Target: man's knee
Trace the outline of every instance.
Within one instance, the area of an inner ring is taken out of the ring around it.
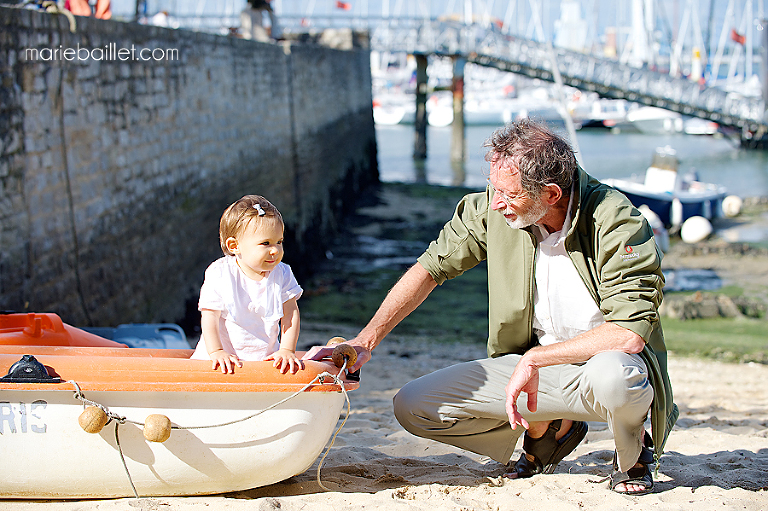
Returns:
[[[590,380],[597,401],[607,408],[614,409],[626,407],[637,407],[647,409],[653,400],[653,390],[648,377],[648,373],[644,363],[639,356],[620,352],[605,352],[597,355],[588,362],[586,375]]]
[[[393,407],[395,417],[402,426],[408,431],[415,434],[413,431],[420,428],[415,427],[414,420],[416,417],[413,411],[418,408],[420,401],[420,395],[411,381],[403,386],[393,398]]]

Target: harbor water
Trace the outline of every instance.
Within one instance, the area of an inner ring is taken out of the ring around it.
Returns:
[[[723,185],[729,193],[743,198],[768,196],[768,151],[742,149],[736,141],[729,138],[680,134],[664,135],[652,135],[633,132],[614,132],[604,129],[583,129],[576,132],[580,162],[588,173],[599,179],[612,178],[626,178],[643,175],[657,147],[670,146],[676,151],[680,161],[680,172],[686,172],[694,168],[701,181]],[[488,171],[483,144],[494,130],[495,126],[467,126],[465,134],[466,144],[464,165],[452,165],[450,159],[451,127],[427,127],[427,159],[420,163],[413,160],[414,125],[401,124],[392,126],[376,126],[380,180],[387,182],[417,182],[442,185],[464,186],[480,189],[485,187]],[[560,128],[560,132],[570,140],[564,129]]]

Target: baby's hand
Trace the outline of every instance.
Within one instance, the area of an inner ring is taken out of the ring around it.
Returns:
[[[266,358],[265,360],[274,360],[273,367],[277,368],[281,373],[285,374],[290,369],[291,374],[295,374],[300,369],[304,368],[303,362],[297,358],[295,352],[291,350],[281,348]]]
[[[222,373],[234,373],[234,366],[242,367],[243,366],[242,362],[236,355],[228,353],[222,349],[220,349],[208,354],[212,361],[212,369],[215,370],[220,366]]]

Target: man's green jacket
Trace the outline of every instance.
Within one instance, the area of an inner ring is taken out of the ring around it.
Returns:
[[[654,241],[652,229],[639,211],[618,191],[601,183],[579,169],[573,200],[572,222],[565,241],[565,247],[578,272],[606,320],[631,330],[643,338],[646,345],[640,354],[646,363],[654,393],[651,415],[652,435],[658,457],[678,416],[667,371],[667,353],[658,314],[664,280],[661,268],[661,254]],[[454,216],[418,260],[439,285],[487,259],[489,298],[489,323],[488,356],[495,357],[512,353],[521,354],[535,345],[536,339],[532,332],[534,288],[534,264],[537,241],[529,229],[510,229],[501,213],[489,209],[493,190],[489,186],[486,191],[467,195],[458,203]]]

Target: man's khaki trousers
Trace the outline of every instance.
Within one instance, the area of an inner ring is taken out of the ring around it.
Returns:
[[[524,429],[520,426],[513,430],[510,426],[505,407],[505,389],[520,355],[507,355],[502,357],[465,362],[433,372],[406,384],[394,398],[394,412],[401,425],[412,434],[452,445],[489,457],[501,463],[507,463],[512,455],[517,441]],[[541,368],[537,410],[534,414],[527,409],[527,394],[521,393],[517,407],[527,421],[548,421],[560,418],[584,421],[606,422],[614,437],[621,472],[625,472],[635,464],[641,450],[645,420],[653,398],[653,392],[646,367],[640,356],[621,352],[605,352],[595,356],[585,363],[576,365],[561,365]]]

